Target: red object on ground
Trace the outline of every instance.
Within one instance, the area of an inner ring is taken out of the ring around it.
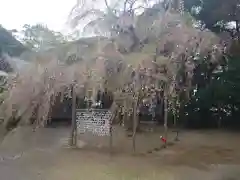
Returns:
[[[162,141],[162,142],[166,143],[167,140],[163,137],[161,135],[160,138]]]

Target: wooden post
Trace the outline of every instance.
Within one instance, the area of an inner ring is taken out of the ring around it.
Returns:
[[[137,108],[138,96],[137,98],[138,94],[137,92],[137,96],[135,93],[134,102],[133,117],[133,133],[132,137],[133,149],[134,154],[136,151],[136,138],[137,124],[137,120],[138,122],[137,117]]]
[[[177,141],[179,141],[179,131],[178,130],[174,131],[176,132],[176,136],[174,140]]]
[[[112,130],[112,121],[110,121],[110,135],[109,142],[110,154],[112,154],[113,150],[112,152],[113,147],[113,143]]]
[[[165,140],[164,146],[166,149],[167,145],[167,139],[168,127],[167,123],[168,125],[168,100],[167,93],[168,95],[167,88],[164,88],[164,137],[166,141]]]
[[[73,84],[72,91],[72,116],[71,131],[71,144],[69,145],[74,146],[78,145],[77,144],[77,133],[76,118],[76,94],[75,89]]]
[[[174,112],[174,115],[173,113],[174,117],[173,116],[174,120],[174,126],[175,130],[172,132],[176,132],[176,135],[174,141],[179,141],[179,130],[177,122],[177,116],[178,112],[177,108],[177,104],[179,100],[179,99],[178,95],[175,99],[174,97],[174,102],[173,106],[174,110],[173,108]]]
[[[114,101],[111,108],[110,108],[112,115],[112,116],[109,123],[110,123],[110,133],[109,142],[110,154],[112,154],[113,150],[112,152],[113,144],[113,140],[112,125],[114,123],[112,123],[115,117],[117,112],[119,111],[117,111],[117,107]]]
[[[173,108],[173,124],[176,129],[177,126],[177,116],[176,118],[177,112],[177,100],[175,96],[173,98],[172,110]]]
[[[122,122],[123,120],[123,124],[124,130],[127,126],[127,114],[126,110],[127,102],[125,98],[124,100],[123,113],[123,118]]]
[[[135,89],[134,95],[133,99],[134,97],[133,113],[133,134],[132,138],[133,142],[133,151],[136,152],[136,134],[138,123],[138,114],[137,116],[138,102],[139,96],[140,84],[139,73],[140,72],[136,73]]]

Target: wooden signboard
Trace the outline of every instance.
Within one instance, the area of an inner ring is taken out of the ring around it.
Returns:
[[[76,122],[77,132],[80,133],[90,132],[95,135],[100,136],[110,136],[111,126],[112,112],[107,109],[76,109]]]

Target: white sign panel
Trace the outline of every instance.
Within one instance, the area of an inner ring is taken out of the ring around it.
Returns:
[[[77,109],[76,112],[76,119],[77,129],[79,133],[91,132],[92,133],[95,135],[100,136],[109,136],[110,134],[110,123],[112,115],[112,114],[109,110],[105,109],[89,109],[91,110],[85,109]]]

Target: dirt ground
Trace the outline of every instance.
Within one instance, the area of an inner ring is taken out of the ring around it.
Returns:
[[[72,148],[68,147],[68,142],[71,128],[65,127],[38,129],[35,133],[28,127],[18,127],[6,136],[2,142],[0,148],[0,180],[87,180],[162,180],[203,180],[240,180],[240,133],[234,133],[219,131],[180,131],[180,142],[174,142],[175,133],[170,130],[169,139],[172,142],[167,149],[158,149],[161,145],[159,137],[163,131],[159,128],[153,132],[141,133],[137,135],[136,150],[135,154],[132,153],[132,143],[131,138],[126,136],[120,128],[114,128],[113,139],[113,147],[112,154],[109,153],[109,138],[83,135],[79,135],[78,142],[79,148]]]

